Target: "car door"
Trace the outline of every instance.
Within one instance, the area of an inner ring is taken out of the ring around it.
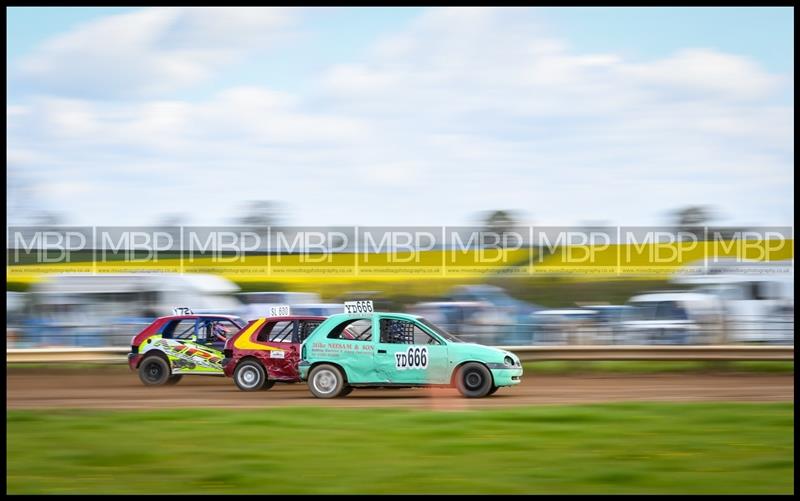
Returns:
[[[324,338],[315,338],[310,344],[306,343],[310,358],[335,363],[344,368],[348,381],[353,384],[380,382],[376,373],[373,357],[376,343],[373,333],[376,329],[373,327],[378,318],[354,316],[343,321],[329,330]]]
[[[192,319],[183,319],[170,329],[169,335],[170,351],[168,355],[173,368],[173,373],[222,373],[221,361],[222,352],[211,346],[212,341],[208,336],[208,323],[205,319],[196,318]]]
[[[440,340],[431,334],[419,323],[409,319],[385,316],[379,318],[378,325],[379,336],[375,354],[376,372],[381,382],[393,384],[443,384],[447,382],[448,365],[447,346]]]

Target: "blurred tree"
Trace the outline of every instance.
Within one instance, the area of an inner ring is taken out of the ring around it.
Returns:
[[[38,210],[33,216],[33,224],[40,226],[55,226],[60,225],[64,223],[63,217],[58,213],[52,211],[46,210]]]
[[[673,211],[673,215],[675,224],[676,232],[682,232],[694,234],[699,239],[703,239],[705,232],[704,226],[707,226],[715,217],[713,210],[707,206],[698,205],[694,206],[687,206]]]
[[[708,206],[688,206],[674,211],[675,218],[678,228],[686,228],[706,225],[710,221],[715,218],[713,212]]]
[[[283,204],[279,202],[267,200],[249,201],[244,204],[243,215],[238,219],[238,223],[247,226],[268,226],[280,224],[282,217],[285,212],[285,208]]]
[[[159,226],[168,227],[175,227],[184,225],[186,219],[186,215],[181,213],[169,213],[162,215],[158,223]]]
[[[513,231],[519,224],[519,222],[516,211],[506,210],[496,210],[487,212],[483,224],[485,230],[501,233],[505,231],[508,232]]]

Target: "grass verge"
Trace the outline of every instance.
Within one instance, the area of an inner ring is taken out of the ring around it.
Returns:
[[[736,403],[693,404],[629,403],[594,405],[522,407],[512,409],[457,412],[412,411],[385,409],[287,408],[265,410],[76,411],[9,411],[7,415],[7,493],[544,493],[793,493],[793,403],[750,404]]]

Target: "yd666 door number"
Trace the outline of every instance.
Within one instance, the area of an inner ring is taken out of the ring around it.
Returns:
[[[426,347],[415,347],[411,346],[406,351],[395,353],[396,363],[397,370],[418,369],[426,369],[428,365],[428,351]]]

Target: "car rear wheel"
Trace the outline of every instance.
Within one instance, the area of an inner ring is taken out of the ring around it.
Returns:
[[[489,392],[488,395],[491,395],[495,393],[500,388],[497,386],[492,386],[492,387]]]
[[[258,391],[265,387],[267,382],[267,376],[263,367],[257,362],[251,360],[247,360],[238,365],[234,373],[234,381],[238,388],[243,391]]]
[[[178,383],[182,378],[183,376],[179,374],[180,375],[173,375],[169,377],[165,384],[166,385],[174,385]]]
[[[479,398],[487,396],[490,392],[493,386],[493,381],[491,373],[485,366],[479,363],[471,362],[460,367],[456,376],[456,387],[463,396],[470,398]]]
[[[160,356],[154,355],[145,358],[139,366],[138,374],[142,383],[148,386],[157,386],[167,384],[171,375],[170,365],[165,359]]]
[[[338,368],[332,365],[322,364],[314,368],[309,375],[308,382],[309,389],[314,396],[318,398],[333,398],[345,394],[344,392],[348,386],[342,373]]]

